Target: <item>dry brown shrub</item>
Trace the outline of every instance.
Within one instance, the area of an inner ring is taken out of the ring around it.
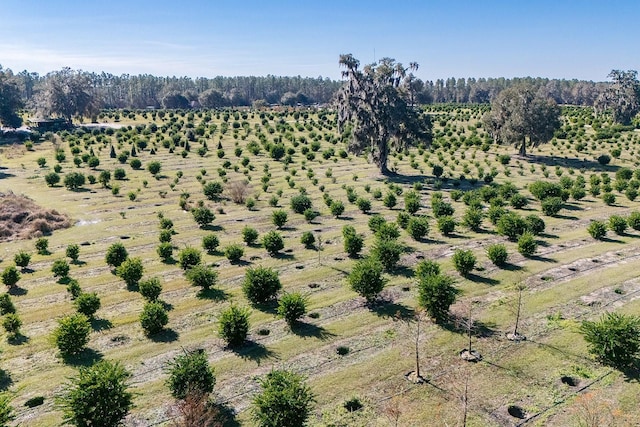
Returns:
[[[213,403],[208,400],[207,395],[199,393],[189,393],[184,400],[181,400],[172,408],[171,413],[173,420],[172,427],[222,427],[225,421],[225,417],[220,409]]]
[[[42,208],[29,198],[21,195],[17,195],[12,192],[0,193],[0,241],[16,239],[24,239],[41,236],[57,229],[66,228],[71,227],[71,221],[67,216],[56,211]]]
[[[234,203],[240,204],[244,204],[249,193],[250,189],[248,182],[244,181],[236,181],[231,183],[227,186],[226,190],[229,196]]]

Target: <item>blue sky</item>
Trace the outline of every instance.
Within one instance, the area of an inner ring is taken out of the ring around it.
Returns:
[[[419,78],[431,80],[450,77],[509,77],[526,76],[604,80],[611,69],[640,69],[640,0],[581,1],[543,0],[478,1],[413,0],[317,0],[313,1],[263,0],[104,1],[80,0],[3,0],[0,4],[0,64],[17,72],[24,69],[44,73],[66,67],[99,72],[213,77],[219,75],[294,75],[339,78],[338,55],[350,52],[364,64],[386,56],[407,64],[412,61],[420,63]]]

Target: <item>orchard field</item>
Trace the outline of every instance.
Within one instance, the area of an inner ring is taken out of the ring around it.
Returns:
[[[257,379],[278,367],[304,374],[316,398],[310,426],[394,426],[463,425],[486,426],[529,425],[604,425],[602,420],[637,425],[638,375],[601,365],[590,356],[579,328],[582,320],[595,320],[608,311],[636,314],[640,306],[640,232],[631,226],[595,240],[586,229],[594,219],[609,224],[613,214],[626,218],[640,207],[636,191],[640,185],[640,131],[620,126],[586,108],[563,108],[562,127],[551,142],[530,150],[528,157],[517,156],[515,147],[495,145],[480,123],[489,106],[427,106],[434,125],[433,143],[391,155],[388,165],[395,173],[385,177],[363,156],[351,155],[336,128],[335,114],[326,110],[109,111],[99,117],[108,126],[48,134],[34,145],[6,144],[0,148],[0,192],[26,196],[41,207],[67,216],[73,226],[45,233],[49,250],[40,255],[34,246],[38,236],[0,242],[0,271],[14,264],[14,256],[22,250],[32,255],[10,295],[22,323],[19,339],[3,339],[0,363],[3,373],[2,385],[11,395],[18,425],[57,426],[63,418],[54,401],[76,369],[102,359],[120,361],[130,372],[135,407],[124,423],[129,426],[172,425],[175,403],[165,383],[167,363],[186,350],[204,349],[217,377],[213,397],[235,413],[227,425],[251,425],[251,399],[259,388]],[[365,237],[361,258],[377,246],[372,228],[381,219],[401,225],[398,240],[403,249],[399,261],[385,270],[386,286],[375,302],[369,303],[349,288],[346,278],[359,259],[345,253],[343,227],[350,226]],[[163,332],[147,336],[138,321],[145,299],[114,273],[104,260],[108,247],[122,242],[130,256],[142,259],[145,278],[157,277],[162,285],[161,299],[170,319]],[[101,302],[86,351],[71,359],[62,358],[50,338],[59,318],[76,310],[65,283],[74,278],[85,292],[96,292]],[[299,292],[308,298],[308,313],[292,329],[276,313],[275,304],[252,306],[241,291],[246,270],[260,266],[277,270],[285,292]],[[419,305],[415,266],[426,259],[437,262],[459,291],[448,320],[439,325],[428,320],[412,321]],[[243,346],[230,349],[218,335],[218,316],[233,303],[251,309],[249,337]],[[544,220],[544,230],[536,229],[534,252],[523,256],[508,235],[514,228],[497,220],[507,211]],[[190,247],[201,251],[202,261],[218,273],[216,285],[207,291],[191,286],[177,260],[180,251]],[[79,256],[64,279],[53,276],[52,267],[71,244],[79,245]],[[161,218],[172,220],[172,256],[163,260],[158,255]],[[451,256],[458,250],[470,250],[477,260],[472,271],[463,276],[455,270]],[[554,183],[561,201],[558,212],[549,200],[541,202],[536,181]],[[413,215],[428,219],[428,233],[414,238],[402,225]],[[270,230],[283,236],[284,248],[271,255],[260,242]],[[509,260],[498,267],[487,257],[487,247],[504,243]],[[306,215],[293,212],[290,200],[303,192],[313,205]],[[199,226],[190,210],[207,207],[216,218]],[[405,374],[414,370],[417,344],[423,385],[406,380]],[[483,359],[475,363],[463,360],[459,353],[469,345],[469,324],[472,347]],[[507,339],[520,306],[519,332],[527,339],[515,342]],[[87,179],[75,189],[66,188],[64,179],[75,171]],[[441,208],[453,217],[454,230],[442,233]],[[202,246],[204,236],[217,235],[219,246],[208,253]],[[407,195],[418,194],[418,210],[410,215],[404,202]],[[276,210],[287,211],[286,224],[277,228],[271,217]],[[243,248],[239,261],[228,260],[230,244]],[[259,232],[254,243],[243,242],[243,228]],[[343,202],[344,212],[333,216],[330,203]],[[48,186],[45,177],[58,173],[60,182]],[[480,225],[467,211],[482,212]],[[300,242],[310,232],[314,242]],[[24,404],[44,397],[40,405]]]

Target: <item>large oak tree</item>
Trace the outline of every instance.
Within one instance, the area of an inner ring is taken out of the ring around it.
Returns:
[[[339,64],[347,69],[341,73],[347,80],[337,93],[338,123],[340,130],[350,136],[348,149],[357,154],[367,150],[371,161],[377,165],[382,173],[388,173],[387,159],[391,149],[401,150],[413,143],[420,142],[428,143],[431,139],[431,124],[429,116],[421,114],[410,102],[412,98],[413,76],[407,72],[417,69],[418,65],[414,62],[407,68],[389,58],[384,58],[373,64],[367,65],[359,70],[360,62],[350,54],[340,56]]]
[[[560,125],[560,108],[554,100],[543,95],[540,91],[536,92],[531,84],[520,84],[503,90],[491,103],[491,110],[483,119],[485,127],[493,137],[495,142],[513,144],[519,147],[519,153],[524,156],[526,152],[527,146],[534,147],[547,142],[553,137],[554,132]]]

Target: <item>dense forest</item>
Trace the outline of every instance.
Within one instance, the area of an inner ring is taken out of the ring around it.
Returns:
[[[17,83],[24,106],[37,107],[39,94],[49,82],[65,74],[72,74],[86,86],[100,108],[178,108],[199,107],[216,108],[230,106],[249,106],[255,103],[259,104],[308,105],[329,103],[343,82],[321,77],[251,76],[223,77],[219,76],[213,78],[163,77],[146,74],[140,75],[97,73],[66,69],[42,75],[26,71],[15,73],[5,68],[6,73]],[[539,78],[453,78],[422,81],[415,77],[410,83],[416,101],[421,104],[438,103],[488,103],[503,90],[517,84],[528,83],[560,104],[593,106],[609,84],[605,82]]]

